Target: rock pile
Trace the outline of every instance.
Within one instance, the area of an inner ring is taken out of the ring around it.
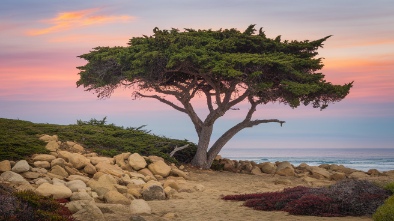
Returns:
[[[214,162],[215,167],[224,170],[239,173],[253,174],[257,175],[262,174],[269,174],[283,176],[294,176],[302,179],[308,183],[312,183],[316,181],[323,180],[337,181],[349,178],[354,179],[366,179],[373,176],[384,176],[387,174],[382,173],[375,169],[372,169],[367,172],[357,170],[345,167],[343,165],[329,164],[325,164],[318,166],[310,166],[304,163],[303,163],[296,167],[288,162],[287,161],[274,163],[268,162],[260,163],[258,164],[252,161],[239,161],[222,158],[218,155]]]
[[[97,221],[114,219],[115,220],[132,220],[133,216],[137,220],[144,220],[139,214],[151,214],[151,209],[146,201],[155,200],[165,200],[176,196],[180,192],[188,192],[201,191],[205,189],[199,185],[194,185],[188,182],[188,173],[182,165],[179,169],[173,164],[168,166],[163,158],[155,156],[142,156],[137,153],[123,153],[113,157],[101,157],[94,153],[89,153],[79,144],[71,141],[61,142],[56,135],[44,135],[39,138],[47,143],[46,147],[51,154],[37,154],[28,159],[15,162],[6,160],[0,162],[0,182],[6,183],[19,190],[31,190],[40,195],[52,197],[56,199],[69,198],[70,202],[66,205],[78,220]]]

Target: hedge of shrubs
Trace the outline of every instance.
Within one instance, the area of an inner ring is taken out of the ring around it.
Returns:
[[[60,203],[67,202],[64,200],[55,200],[51,198],[40,196],[36,194],[32,191],[26,191],[14,192],[13,189],[5,185],[0,184],[0,220],[15,221],[76,221],[71,215],[73,214],[68,210],[69,209]]]
[[[271,192],[251,194],[233,195],[229,195],[222,198],[225,200],[230,200],[245,201],[244,206],[250,207],[254,209],[268,211],[278,210],[288,212],[293,215],[305,215],[330,217],[335,216],[355,216],[372,215],[381,204],[390,196],[391,192],[368,181],[354,180],[345,180],[337,183],[328,187],[315,188],[305,187],[301,187],[287,188],[280,192]]]
[[[376,221],[393,221],[394,219],[394,195],[390,196],[384,203],[384,204],[379,207],[373,215],[373,220]],[[393,194],[394,194],[394,182],[390,182],[392,183],[388,183],[385,187],[385,189],[389,190]]]

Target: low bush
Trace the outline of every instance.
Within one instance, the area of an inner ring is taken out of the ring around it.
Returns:
[[[231,200],[246,201],[243,205],[259,210],[266,210],[264,211],[279,210],[286,211],[294,215],[334,216],[353,216],[372,215],[390,194],[389,191],[377,186],[370,182],[366,181],[350,180],[346,180],[337,183],[327,188],[326,187],[318,188],[302,187],[288,188],[280,192],[272,192],[251,194],[231,195],[222,197],[225,200]]]
[[[386,200],[384,204],[379,207],[373,215],[373,220],[376,221],[390,221],[394,220],[394,195],[393,195]]]
[[[59,202],[51,198],[40,196],[36,194],[32,191],[26,191],[14,192],[10,189],[4,185],[0,185],[0,220],[15,221],[76,221],[71,215],[73,214],[67,208]]]
[[[391,183],[387,183],[384,187],[384,189],[388,190],[392,193],[390,194],[394,194],[394,182],[389,182]]]

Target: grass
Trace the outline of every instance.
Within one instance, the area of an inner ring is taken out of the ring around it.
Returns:
[[[78,120],[76,124],[68,125],[63,125],[35,123],[26,121],[0,118],[0,161],[5,160],[17,160],[24,159],[36,153],[45,153],[49,152],[45,148],[45,142],[38,140],[39,136],[43,134],[54,135],[58,135],[60,141],[74,141],[83,145],[84,147],[104,156],[113,156],[125,152],[138,153],[142,155],[155,155],[160,156],[171,162],[190,162],[196,151],[196,145],[186,140],[169,139],[165,137],[153,135],[148,131],[141,129],[144,127],[134,128],[130,127],[126,128],[110,124],[106,124],[105,119],[101,120],[92,119],[89,121],[84,121]],[[182,146],[189,143],[189,147],[176,153],[173,158],[169,158],[169,153],[173,150],[175,146]]]

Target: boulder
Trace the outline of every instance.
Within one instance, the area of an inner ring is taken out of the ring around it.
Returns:
[[[52,197],[51,196],[55,199],[59,199],[68,198],[72,195],[72,192],[68,187],[60,185],[55,185],[47,183],[43,183],[37,188],[35,192],[40,195],[48,197]]]
[[[117,165],[108,164],[107,162],[100,162],[96,165],[95,166],[97,171],[100,172],[107,174],[109,174],[117,177],[121,177],[124,173],[124,171]]]
[[[46,161],[50,162],[55,159],[56,159],[56,157],[52,155],[48,154],[38,154],[36,155],[32,158],[34,162],[35,161]]]
[[[85,176],[77,175],[71,175],[66,178],[66,179],[70,181],[75,180],[80,180],[86,183],[90,180],[90,178]]]
[[[73,216],[76,220],[91,221],[106,221],[106,220],[101,210],[98,208],[93,200],[79,200],[75,201],[72,201],[66,204],[66,206],[70,211],[74,213]]]
[[[131,214],[151,214],[152,212],[152,210],[148,203],[145,200],[141,199],[135,199],[134,201],[133,199],[130,205],[130,210]]]
[[[82,146],[79,144],[75,144],[69,148],[70,151],[76,153],[80,153],[84,152],[84,150],[83,146]]]
[[[105,174],[101,176],[100,176],[98,180],[97,181],[93,179],[89,180],[87,183],[88,186],[94,191],[98,193],[99,198],[103,198],[108,191],[115,190],[117,189],[113,186],[118,183],[117,182],[111,175]]]
[[[88,163],[84,168],[83,170],[85,170],[83,171],[90,175],[94,175],[97,171],[95,166],[94,166],[90,163]]]
[[[34,172],[28,171],[26,172],[25,172],[21,174],[24,178],[31,179],[38,179],[36,178],[40,177],[41,174],[37,172]]]
[[[376,169],[372,169],[368,170],[367,174],[373,176],[380,176],[383,174],[381,172]]]
[[[11,171],[11,165],[9,160],[3,160],[5,161],[1,161],[0,164],[0,172]]]
[[[104,200],[108,203],[115,204],[119,204],[128,205],[130,204],[130,200],[123,195],[117,191],[115,190],[110,190],[112,191],[108,191],[104,196]]]
[[[326,179],[330,178],[331,174],[325,169],[320,167],[315,166],[312,166],[308,167],[309,172],[311,173],[311,177],[319,179]]]
[[[91,161],[82,155],[77,153],[71,153],[73,154],[69,155],[69,161],[75,169],[80,169],[84,167]]]
[[[19,174],[12,171],[5,171],[7,172],[3,172],[0,176],[2,179],[2,180],[16,184],[29,184],[29,182]]]
[[[72,153],[71,153],[67,151],[60,151],[56,152],[58,153],[58,158],[61,158],[67,160],[65,161],[69,161],[69,157],[71,157]]]
[[[157,161],[153,163],[152,163],[148,166],[149,170],[155,175],[159,175],[163,177],[167,177],[170,173],[171,171],[171,167],[167,165],[164,161]]]
[[[131,154],[128,159],[129,165],[135,170],[139,170],[146,167],[147,164],[144,158],[137,153],[133,153],[135,154]]]
[[[84,181],[78,180],[72,180],[74,181],[70,181],[65,184],[72,192],[76,192],[82,189],[86,189],[87,187],[87,186]]]
[[[369,177],[369,175],[364,172],[358,171],[356,172],[354,172],[349,175],[349,178],[354,179],[365,179]]]
[[[144,168],[140,170],[137,172],[141,174],[145,177],[146,176],[148,176],[154,177],[154,175],[148,168]]]
[[[64,167],[66,162],[65,161],[63,158],[57,158],[51,161],[51,167],[53,167],[57,165],[62,166],[60,167]]]
[[[93,198],[86,192],[73,192],[70,198],[71,201],[80,200],[93,200]]]
[[[276,172],[276,168],[277,168],[275,164],[270,162],[266,162],[258,164],[259,169],[260,168],[263,173],[270,174],[274,174]]]
[[[341,180],[346,179],[346,174],[341,172],[335,172],[330,176],[330,180],[338,181]]]
[[[283,161],[285,162],[279,162],[277,166],[276,172],[275,173],[282,176],[294,176],[295,174],[295,172],[293,166],[287,161]]]
[[[114,160],[113,158],[105,157],[88,157],[89,161],[90,159],[91,164],[96,165],[101,162],[104,162],[108,164],[114,164]]]
[[[183,177],[185,179],[189,179],[189,177],[187,173],[180,170],[174,167],[175,168],[171,168],[171,174],[175,175],[176,176]]]
[[[84,175],[76,169],[72,167],[66,166],[64,168],[67,172],[68,174],[73,175]]]
[[[46,144],[45,148],[50,151],[52,152],[56,152],[59,148],[59,143],[56,141],[50,141]]]
[[[33,164],[35,167],[49,169],[51,166],[49,162],[47,161],[35,161]]]
[[[27,161],[25,160],[21,160],[17,162],[16,163],[12,168],[11,170],[16,173],[21,173],[29,171],[30,167]]]
[[[136,198],[141,198],[142,196],[141,192],[141,188],[139,187],[130,187],[129,189],[128,187],[127,193],[131,195]]]
[[[56,135],[51,136],[49,135],[41,135],[43,136],[39,137],[39,140],[41,140],[45,142],[56,141],[58,141],[58,136]]]
[[[150,161],[152,163],[158,161],[163,161],[164,163],[164,159],[161,157],[152,155],[147,157],[148,161]]]
[[[232,160],[224,158],[224,159],[221,160],[221,164],[223,164],[223,170],[232,172],[236,172],[238,170],[235,167],[235,162]]]
[[[253,167],[250,173],[254,175],[258,175],[262,174],[261,169],[257,166],[253,166]]]
[[[142,191],[142,193],[143,199],[148,201],[151,200],[162,200],[166,199],[166,198],[163,187],[162,187],[161,183],[160,183],[156,181],[150,181],[144,185]]]
[[[50,172],[54,174],[58,175],[65,178],[66,177],[70,176],[69,175],[64,168],[58,165],[56,165],[53,167],[52,168]]]

